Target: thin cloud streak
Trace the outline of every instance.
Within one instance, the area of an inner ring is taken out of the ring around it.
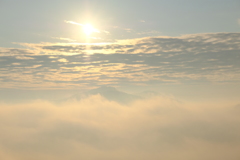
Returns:
[[[76,22],[70,21],[66,21],[66,20],[63,22],[72,24],[82,26],[83,30],[85,30],[85,32],[88,32],[89,28],[91,31],[92,32],[100,33],[100,31],[92,26],[91,24],[81,24]],[[91,33],[86,33],[89,34]]]
[[[66,21],[66,20],[63,22],[73,24],[81,26],[85,26],[84,25],[76,22],[70,21]]]
[[[71,42],[77,41],[69,38],[57,37],[52,37],[53,39],[57,39]]]

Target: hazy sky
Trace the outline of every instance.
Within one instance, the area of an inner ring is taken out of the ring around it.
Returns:
[[[207,82],[232,83],[238,83],[240,78],[239,72],[240,14],[240,1],[211,0],[205,1],[191,1],[187,0],[175,1],[115,1],[111,0],[95,1],[34,1],[20,0],[22,1],[2,0],[1,5],[1,28],[0,32],[1,52],[1,80],[3,88],[43,88],[73,88],[85,86],[100,86],[104,84],[119,86],[137,84],[141,85],[171,83],[203,83]]]
[[[239,32],[240,28],[239,21],[240,13],[239,9],[240,3],[238,0],[186,0],[123,0],[119,1],[113,0],[67,0],[53,0],[49,1],[43,0],[39,1],[23,0],[0,0],[1,38],[1,47],[13,47],[12,42],[23,43],[58,42],[65,42],[54,38],[58,37],[74,39],[78,42],[84,42],[81,27],[64,23],[64,21],[73,21],[79,23],[90,23],[103,31],[107,31],[110,33],[95,34],[92,36],[100,37],[102,42],[108,42],[112,40],[135,38],[139,38],[149,36],[178,36],[187,34],[204,33],[231,32]]]
[[[204,160],[220,159],[239,160],[240,140],[239,120],[240,101],[240,0],[234,0],[58,0],[0,0],[0,159],[9,160],[67,160],[108,160],[112,159],[121,160],[144,159],[189,160]],[[135,99],[130,103],[118,103],[122,97]],[[97,94],[92,95],[94,88],[103,87],[98,90]],[[81,100],[73,99],[79,95]],[[110,89],[106,86],[116,87]]]

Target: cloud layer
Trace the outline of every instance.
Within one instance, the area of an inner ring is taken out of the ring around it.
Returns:
[[[151,37],[138,39],[124,40],[111,44],[106,43],[98,44],[85,44],[69,43],[53,44],[49,43],[33,44],[26,43],[22,44],[30,49],[21,49],[1,48],[0,54],[1,58],[0,69],[0,80],[4,87],[39,87],[46,86],[52,88],[56,87],[60,88],[64,86],[68,88],[90,85],[92,86],[122,84],[136,84],[143,85],[157,83],[194,83],[196,82],[239,83],[240,79],[240,62],[240,33],[213,33],[211,34],[202,34],[186,35],[179,37]]]
[[[94,159],[103,160],[118,159],[116,160],[131,159],[138,159],[142,160],[146,159],[191,160],[200,160],[204,159],[209,160],[216,159],[223,160],[227,159],[238,160],[240,157],[239,151],[240,147],[240,131],[239,126],[240,120],[239,115],[240,111],[238,106],[234,106],[221,104],[195,104],[177,101],[171,98],[163,97],[155,97],[143,100],[139,100],[129,105],[121,105],[112,101],[109,101],[98,95],[95,95],[79,101],[71,102],[55,105],[45,101],[37,101],[29,103],[12,105],[1,103],[0,112],[0,124],[1,128],[0,137],[0,158],[7,160],[29,160],[33,159],[38,160],[44,159],[49,160],[60,160],[69,159],[73,160],[82,159],[92,160]]]

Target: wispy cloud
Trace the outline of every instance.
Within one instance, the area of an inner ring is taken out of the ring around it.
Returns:
[[[149,36],[153,36],[154,34],[155,38],[158,34],[159,36],[161,32],[153,30],[151,31],[146,31],[137,33],[137,34],[142,35]]]
[[[66,21],[66,20],[63,22],[73,24],[81,26],[84,26],[84,24],[79,23],[72,21]]]
[[[57,37],[52,37],[52,38],[61,40],[66,41],[72,42],[77,41],[69,38]]]
[[[132,29],[130,28],[125,28],[124,30],[128,32],[132,32]]]
[[[91,24],[81,24],[76,22],[70,21],[66,21],[66,20],[63,22],[72,24],[82,26],[83,29],[86,34],[92,34],[90,33],[94,32],[100,33],[100,31],[92,26]]]

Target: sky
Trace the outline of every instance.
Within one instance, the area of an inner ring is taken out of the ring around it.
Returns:
[[[239,160],[240,138],[239,122],[240,101],[240,0],[234,0],[113,0],[43,0],[39,1],[29,0],[0,0],[0,129],[0,158],[7,160],[30,160],[34,159],[59,160],[67,159],[106,160],[110,159],[125,160],[137,159],[196,160],[228,159]]]

